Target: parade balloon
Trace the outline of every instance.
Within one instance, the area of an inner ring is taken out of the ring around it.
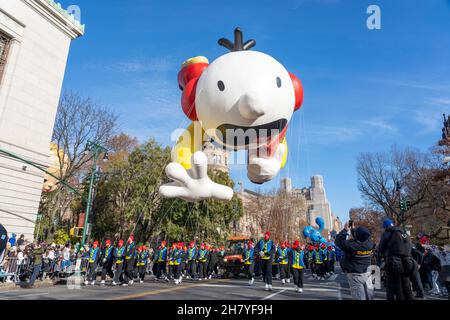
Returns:
[[[316,217],[315,221],[318,227],[318,229],[314,229],[313,227],[309,226],[304,227],[303,232],[303,234],[305,238],[309,238],[312,242],[317,243],[327,243],[327,239],[324,238],[321,234],[325,227],[325,223],[322,217]]]
[[[202,150],[203,142],[211,140],[228,151],[246,150],[248,152],[247,175],[250,181],[259,184],[272,180],[285,165],[288,151],[286,137],[287,128],[294,112],[300,108],[303,102],[303,88],[300,80],[275,59],[265,53],[248,50],[256,45],[255,39],[244,42],[242,31],[236,27],[233,42],[223,38],[218,43],[230,51],[210,63],[207,58],[200,56],[189,59],[184,62],[178,75],[178,85],[182,91],[181,106],[185,115],[193,122],[180,137],[172,151],[172,162],[166,168],[166,174],[173,182],[160,186],[160,194],[164,197],[177,197],[190,201],[207,199],[230,200],[233,195],[233,190],[227,186],[219,185],[210,180],[206,173],[208,164]]]

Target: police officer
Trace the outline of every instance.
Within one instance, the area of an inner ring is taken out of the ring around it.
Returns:
[[[301,293],[303,292],[303,285],[304,271],[305,265],[304,260],[305,254],[303,249],[298,240],[295,240],[291,250],[289,253],[289,258],[294,280],[295,288],[296,292]]]
[[[124,260],[125,251],[125,247],[123,246],[124,242],[121,238],[118,242],[118,246],[114,249],[114,262],[115,268],[114,279],[112,284],[115,286],[121,282]]]
[[[288,247],[287,249],[286,243],[287,242],[283,241],[280,246],[277,250],[277,258],[279,267],[280,277],[283,286],[286,282],[287,277],[288,273],[289,257],[290,251]]]
[[[187,262],[187,268],[188,276],[193,279],[195,278],[196,268],[196,264],[197,250],[194,242],[190,242],[189,246],[187,250],[186,258]]]
[[[272,263],[274,258],[275,250],[275,246],[273,242],[270,238],[270,232],[266,231],[263,238],[258,242],[257,251],[259,255],[261,263],[261,267],[263,276],[263,280],[265,283],[265,290],[272,291]]]
[[[253,285],[254,281],[254,274],[255,258],[253,242],[249,240],[245,249],[244,248],[243,257],[244,265],[245,269],[244,269],[246,273],[249,280],[248,284],[249,286]]]
[[[387,300],[414,300],[410,282],[410,278],[413,276],[415,265],[411,255],[412,246],[408,235],[400,228],[395,226],[392,220],[386,217],[383,222],[384,233],[382,235],[378,249],[381,256],[385,258],[386,284],[386,290]]]
[[[111,242],[108,238],[105,242],[105,247],[103,248],[101,257],[102,261],[102,262],[101,285],[105,285],[106,275],[108,274],[111,279],[115,278],[114,277],[114,272],[113,274],[112,269],[114,258],[114,248],[115,247],[111,246]]]
[[[86,281],[85,280],[85,285],[88,285],[88,282],[91,281],[91,285],[95,285],[96,274],[96,270],[98,265],[99,260],[100,262],[101,253],[99,248],[98,247],[98,241],[94,241],[89,251],[88,256],[89,258],[88,263],[89,261],[88,268],[88,277]]]

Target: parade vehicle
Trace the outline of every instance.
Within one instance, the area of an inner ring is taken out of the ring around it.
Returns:
[[[250,239],[249,237],[243,236],[232,236],[227,239],[222,267],[223,269],[223,277],[225,278],[231,275],[238,277],[243,270],[244,266],[243,255],[244,249]]]

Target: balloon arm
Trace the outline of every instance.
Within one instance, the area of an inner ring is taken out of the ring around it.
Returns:
[[[207,172],[208,165],[206,155],[200,151],[196,151],[192,157],[191,162],[191,169],[187,170],[180,164],[176,162],[173,162],[168,165],[165,170],[168,177],[173,181],[169,183],[162,185],[159,190],[160,195],[167,198],[180,198],[188,201],[192,201],[210,199],[229,201],[233,196],[234,193],[232,188],[214,182],[208,177]]]
[[[287,149],[286,144],[282,143],[278,145],[276,150],[273,156],[269,158],[258,157],[254,151],[250,151],[249,158],[249,162],[247,168],[248,174],[248,178],[253,182],[259,184],[272,180],[279,172],[282,166],[284,157],[287,153]]]

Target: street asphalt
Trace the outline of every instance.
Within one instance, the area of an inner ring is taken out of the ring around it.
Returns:
[[[67,284],[62,284],[41,288],[4,290],[0,290],[0,300],[37,300],[41,299],[52,300],[271,300],[296,300],[300,299],[309,300],[351,300],[348,284],[345,275],[339,272],[323,282],[313,279],[309,271],[305,271],[304,292],[300,293],[295,292],[293,283],[283,285],[280,280],[273,279],[273,291],[265,291],[263,282],[257,279],[252,286],[248,286],[246,278],[216,279],[198,281],[186,279],[180,285],[176,285],[172,282],[160,281],[154,281],[152,276],[148,276],[144,283],[135,283],[129,287],[119,286],[112,286],[110,281],[107,281],[105,286],[101,286],[98,281],[94,286],[81,284],[77,284],[79,281],[71,281]],[[375,290],[375,300],[381,300],[385,298],[385,291]],[[445,299],[439,297],[427,296],[427,299]]]

